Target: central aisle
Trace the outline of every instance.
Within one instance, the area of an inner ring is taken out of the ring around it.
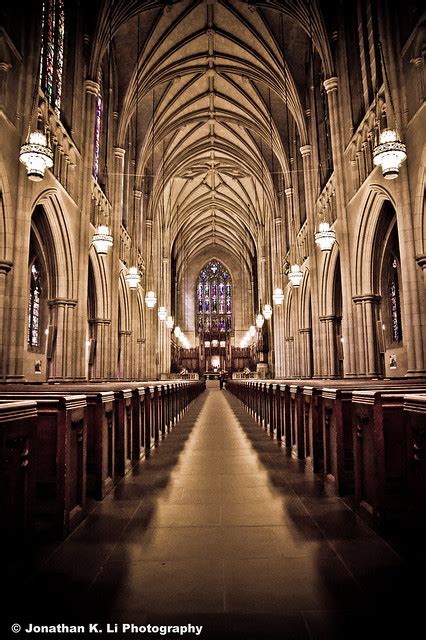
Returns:
[[[92,622],[178,624],[203,624],[202,638],[232,637],[237,638],[355,638],[368,623],[368,610],[386,608],[393,624],[392,613],[402,604],[395,585],[409,578],[408,571],[390,547],[365,526],[339,498],[335,497],[297,461],[290,459],[246,413],[238,401],[227,392],[210,388],[192,404],[184,418],[147,461],[142,462],[95,510],[55,553],[30,587],[43,593],[44,609],[39,607],[37,622],[44,625],[55,617],[58,621],[76,624],[76,616]]]

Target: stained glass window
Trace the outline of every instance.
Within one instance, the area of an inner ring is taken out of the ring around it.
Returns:
[[[402,337],[401,311],[400,300],[399,280],[398,275],[398,262],[396,257],[391,254],[388,267],[388,287],[389,309],[391,336],[392,342],[402,342]]]
[[[95,124],[94,139],[94,159],[92,173],[95,180],[99,180],[100,149],[101,139],[101,134],[102,118],[103,110],[102,87],[102,73],[100,69],[98,77],[98,83],[100,88],[99,93],[97,97],[96,108]]]
[[[40,65],[40,85],[48,101],[53,107],[58,117],[60,117],[64,53],[65,14],[64,13],[64,0],[43,0],[42,5],[42,31]]]
[[[29,294],[28,317],[28,345],[31,347],[40,347],[40,298],[41,294],[40,281],[40,272],[36,262],[32,264],[31,271],[30,290]]]
[[[212,335],[223,333],[228,333],[232,332],[233,324],[232,315],[233,311],[232,290],[232,281],[229,273],[219,261],[213,260],[203,267],[196,284],[196,302],[195,306],[197,315],[196,325],[198,333],[207,333]]]

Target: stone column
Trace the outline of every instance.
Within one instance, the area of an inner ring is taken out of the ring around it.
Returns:
[[[156,355],[158,347],[157,338],[158,338],[157,325],[158,316],[157,315],[157,305],[152,309],[146,308],[145,319],[146,317],[146,345],[145,345],[147,377],[152,380],[157,378],[157,374]],[[147,260],[145,293],[151,289],[155,291],[154,280],[154,269],[153,264],[154,254],[152,245],[153,239],[152,227],[153,221],[149,218],[146,222],[146,244]]]
[[[315,207],[316,207],[313,183],[313,173],[311,149],[311,145],[305,145],[300,148],[302,158],[306,198],[307,214],[307,242],[309,257],[310,285],[311,289],[312,321],[312,339],[314,355],[314,359],[312,377],[321,377],[322,365],[321,359],[322,353],[320,337],[319,306],[320,291],[318,269],[318,263],[315,239],[315,228],[316,224]]]
[[[73,334],[73,311],[77,304],[76,300],[61,298],[49,300],[48,304],[50,308],[50,323],[54,328],[56,334],[55,338],[53,351],[48,368],[48,380],[64,381],[73,379],[72,362],[72,357],[74,352],[81,349],[81,345],[76,344]],[[86,336],[85,334],[83,348],[86,354]],[[83,378],[86,379],[86,369],[82,373]]]
[[[4,311],[4,303],[0,304],[0,378],[3,378],[5,374],[4,351],[4,345],[7,339],[5,334]],[[10,271],[13,265],[12,261],[4,260],[0,260],[0,300],[4,302],[6,291],[6,283],[7,275]]]
[[[351,377],[355,375],[355,329],[352,319],[352,293],[351,268],[352,263],[349,242],[349,238],[346,209],[346,189],[343,152],[344,148],[343,137],[341,129],[340,113],[338,99],[338,77],[332,77],[324,81],[324,85],[327,95],[330,124],[331,141],[335,179],[337,217],[336,224],[336,234],[339,245],[342,286],[342,335],[344,339],[345,356],[344,361],[344,377]]]
[[[90,223],[92,188],[93,146],[93,133],[95,129],[96,109],[97,98],[100,90],[99,84],[93,80],[87,79],[84,84],[85,95],[83,128],[86,133],[83,139],[82,159],[83,157],[81,188],[81,198],[82,208],[78,235],[76,239],[77,257],[76,262],[79,266],[79,271],[76,279],[76,289],[75,293],[78,303],[72,342],[76,346],[70,355],[74,365],[74,376],[76,380],[85,380],[87,376],[87,351],[86,347],[87,333],[87,307],[88,255],[91,239],[91,227]],[[59,369],[56,365],[54,375],[57,376]]]
[[[294,222],[294,218],[293,195],[293,188],[289,187],[291,188],[286,188],[284,192],[286,197],[286,209],[289,222],[290,220],[289,229],[289,245],[290,247],[294,245],[296,238],[296,230]]]
[[[338,319],[333,315],[326,315],[319,318],[324,327],[323,336],[324,334],[324,346],[326,350],[326,367],[323,372],[325,377],[330,378],[339,378],[339,372],[337,363],[336,340],[335,326]]]
[[[357,306],[357,319],[359,320],[358,329],[358,343],[357,348],[361,358],[359,375],[364,374],[369,377],[376,377],[382,373],[379,366],[376,326],[376,322],[378,317],[377,310],[377,306],[380,301],[380,296],[373,294],[367,294],[359,296],[355,296],[353,300]]]
[[[170,373],[171,361],[171,353],[169,341],[169,334],[170,330],[168,329],[165,321],[159,321],[159,343],[160,365],[160,373],[167,375]],[[161,295],[159,299],[166,308],[170,316],[170,276],[169,259],[164,256],[162,260],[162,270]]]
[[[300,374],[302,378],[312,378],[311,351],[311,330],[310,326],[305,328],[299,328],[300,346]]]
[[[92,328],[92,337],[96,340],[95,347],[95,356],[91,372],[90,379],[96,381],[103,381],[108,379],[109,375],[110,357],[110,326],[111,322],[109,319],[99,318],[95,318],[88,321]]]
[[[109,313],[111,319],[111,323],[109,327],[110,342],[109,368],[106,374],[108,378],[113,379],[117,377],[118,347],[118,311],[119,289],[120,265],[121,226],[123,203],[124,175],[124,171],[125,149],[118,147],[114,147],[114,171],[112,187],[112,210],[110,224],[114,244],[110,253],[109,264],[110,286],[110,299],[109,304],[111,305]]]
[[[121,344],[121,355],[120,359],[121,367],[121,380],[127,380],[131,379],[130,372],[129,351],[130,353],[130,343],[132,331],[128,329],[126,330],[120,330],[118,333],[120,338]]]

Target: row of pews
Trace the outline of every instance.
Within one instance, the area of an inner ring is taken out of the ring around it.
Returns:
[[[149,456],[151,451],[182,417],[188,406],[205,388],[204,381],[163,381],[159,382],[67,384],[0,384],[0,530],[3,535],[27,539],[34,536],[64,538],[86,517],[90,498],[101,500],[138,461]]]
[[[359,514],[371,524],[382,530],[400,527],[412,528],[426,525],[426,381],[394,380],[345,380],[331,380],[301,380],[229,381],[227,387],[245,406],[258,423],[295,458],[305,461],[315,474],[319,474],[334,485],[338,496],[352,496]]]

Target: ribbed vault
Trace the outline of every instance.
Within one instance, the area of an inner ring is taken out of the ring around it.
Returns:
[[[212,247],[212,252],[220,256],[220,247],[230,252],[250,270],[253,258],[263,253],[273,217],[285,214],[278,205],[279,195],[291,185],[289,142],[297,133],[299,146],[308,143],[306,116],[306,61],[310,51],[310,33],[327,74],[333,73],[326,31],[317,1],[287,0],[281,2],[213,1],[184,0],[173,2],[115,0],[105,3],[97,29],[97,46],[92,56],[91,69],[94,78],[112,35],[117,74],[118,110],[117,145],[126,148],[129,132],[137,130],[136,152],[136,187],[145,193],[143,217],[155,221],[154,228],[160,231],[163,255],[175,251],[179,275],[184,255],[186,261]]]

